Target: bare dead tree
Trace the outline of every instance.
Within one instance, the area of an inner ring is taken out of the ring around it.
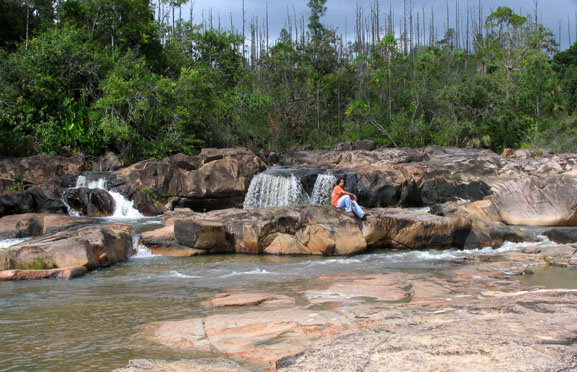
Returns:
[[[246,57],[245,44],[245,31],[246,19],[245,4],[245,0],[242,0],[242,32],[243,44],[242,49],[243,57],[247,58]]]

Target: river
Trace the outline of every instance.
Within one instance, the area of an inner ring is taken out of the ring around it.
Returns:
[[[290,257],[255,255],[218,255],[177,258],[151,255],[149,251],[137,244],[138,254],[126,262],[109,268],[94,271],[81,278],[67,281],[49,280],[22,282],[0,282],[0,336],[3,344],[0,350],[0,371],[107,371],[126,366],[130,359],[151,358],[170,360],[206,357],[197,353],[173,351],[136,337],[140,326],[154,321],[179,320],[206,315],[210,312],[235,312],[239,309],[207,309],[199,303],[222,291],[232,289],[267,291],[296,297],[297,304],[305,302],[296,293],[313,285],[316,276],[351,273],[424,272],[432,274],[450,265],[456,265],[461,257],[496,253],[491,249],[474,250],[414,251],[383,250],[352,257]],[[159,219],[148,219],[139,225],[140,231],[158,226]],[[529,244],[506,244],[499,251],[513,250]],[[245,365],[249,369],[260,372],[260,367]]]

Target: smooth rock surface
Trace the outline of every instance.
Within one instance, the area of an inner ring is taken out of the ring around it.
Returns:
[[[126,368],[115,369],[113,372],[250,372],[233,361],[213,358],[215,359],[205,359],[183,360],[171,362],[158,360],[147,360],[143,359],[131,360]]]
[[[29,265],[41,260],[48,264],[52,264],[59,268],[82,266],[90,270],[114,264],[125,260],[134,254],[131,236],[132,227],[125,224],[111,224],[103,226],[92,226],[73,231],[63,231],[35,238],[0,251],[0,269],[6,270],[16,268],[21,265]]]

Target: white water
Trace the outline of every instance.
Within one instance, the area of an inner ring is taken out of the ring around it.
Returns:
[[[308,196],[304,190],[299,180],[293,174],[289,177],[277,176],[265,173],[260,173],[253,178],[246,195],[244,203],[244,209],[252,209],[276,206],[291,206],[308,203]]]
[[[158,256],[152,253],[149,248],[144,245],[140,243],[140,235],[133,235],[132,239],[134,252],[135,251],[136,252],[134,256],[131,257],[136,258],[146,258]]]
[[[81,174],[77,179],[76,184],[74,188],[86,187],[90,189],[100,189],[106,191],[113,198],[115,207],[113,215],[107,218],[118,219],[135,219],[144,217],[134,206],[133,201],[130,201],[121,194],[107,189],[106,178],[101,178],[87,182],[87,178]],[[79,216],[79,212],[74,210],[62,199],[67,208],[70,216]]]
[[[310,204],[315,205],[326,205],[330,203],[330,198],[332,190],[337,180],[336,177],[331,174],[319,174],[315,182],[312,193],[310,197]]]
[[[0,249],[7,248],[17,244],[21,243],[30,239],[32,238],[30,237],[28,237],[26,238],[8,239],[4,240],[0,240]]]
[[[292,206],[301,204],[324,205],[328,203],[332,189],[336,180],[335,176],[328,174],[318,174],[311,196],[307,194],[298,178],[291,174],[290,177],[279,176],[266,173],[260,173],[253,178],[247,192],[244,203],[244,209],[252,209],[276,206]]]

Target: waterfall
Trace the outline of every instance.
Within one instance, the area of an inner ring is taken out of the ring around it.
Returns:
[[[113,199],[115,205],[114,212],[111,218],[125,218],[129,219],[136,218],[140,218],[144,217],[134,206],[133,201],[130,201],[121,194],[107,189],[106,179],[102,177],[94,180],[88,181],[86,176],[80,175],[77,179],[76,184],[74,188],[86,187],[90,189],[101,189],[107,191]],[[71,209],[69,205],[62,198],[71,216],[79,216],[78,212]]]
[[[315,205],[326,205],[330,203],[330,198],[332,190],[336,182],[336,177],[331,174],[319,174],[315,182],[312,193],[310,197],[310,204]]]
[[[301,204],[324,205],[329,201],[332,188],[336,179],[333,175],[327,174],[318,175],[313,188],[312,194],[309,196],[304,189],[300,181],[294,174],[286,175],[277,175],[264,172],[256,175],[252,180],[247,192],[244,203],[244,209],[252,209],[276,206],[292,206]]]
[[[272,175],[267,173],[260,173],[253,178],[249,187],[244,203],[244,209],[253,209],[274,206],[291,206],[301,204],[308,202],[308,196],[304,190],[299,180],[293,174],[289,177]]]

